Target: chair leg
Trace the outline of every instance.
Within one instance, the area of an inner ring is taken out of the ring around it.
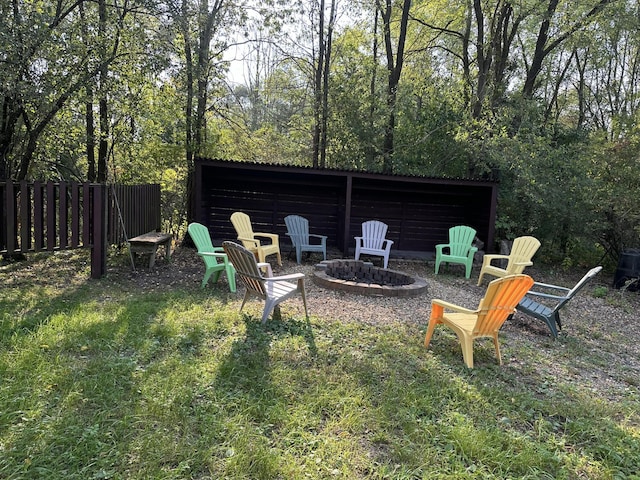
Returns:
[[[226,272],[230,290],[233,294],[237,291],[235,275],[235,270],[233,266],[229,265],[225,270]]]
[[[439,268],[440,268],[441,261],[440,259],[436,259],[435,268],[435,274],[436,276],[439,272]]]
[[[464,362],[469,369],[472,369],[474,365],[473,352],[473,346],[474,342],[473,338],[464,335],[460,333],[456,332],[458,335],[459,340],[461,345],[463,357]]]
[[[556,326],[557,321],[554,314],[549,317],[544,317],[543,319],[548,327],[554,339],[557,339],[558,334],[558,330]]]
[[[469,263],[465,265],[465,269],[466,279],[469,279],[471,274],[472,266],[472,265],[473,264]]]
[[[296,255],[297,263],[300,264],[301,264],[301,261],[302,251],[301,247],[297,246],[296,247]]]
[[[308,314],[306,298],[306,294],[304,286],[304,282],[303,279],[298,279],[298,288],[301,294],[303,302],[305,312],[305,316],[308,320]]]
[[[431,318],[428,325],[427,332],[426,332],[424,344],[425,348],[428,348],[434,331],[437,324],[442,323],[435,319]]]
[[[208,282],[208,281],[213,273],[213,271],[209,270],[207,270],[204,275],[203,279],[201,283],[201,288],[205,288],[205,287]]]
[[[502,365],[502,361],[501,356],[497,332],[496,332],[493,337],[493,340],[496,352],[496,355],[499,365]]]
[[[271,300],[267,299],[265,302],[265,305],[261,321],[262,324],[265,324],[272,310],[274,310],[276,303]]]
[[[249,296],[251,295],[248,289],[246,289],[241,306],[240,305],[240,310],[241,312]]]

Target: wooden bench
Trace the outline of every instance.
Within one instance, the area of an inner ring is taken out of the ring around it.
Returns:
[[[171,255],[172,236],[173,235],[159,232],[150,232],[139,236],[129,239],[129,247],[132,254],[150,254],[149,268],[152,268],[155,263],[157,250],[159,246],[165,246],[165,257],[170,261]]]

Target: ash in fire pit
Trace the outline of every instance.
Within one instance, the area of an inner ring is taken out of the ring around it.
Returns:
[[[427,285],[424,280],[402,272],[376,267],[370,263],[357,260],[328,260],[316,265],[314,276],[315,283],[325,288],[366,295],[391,296],[416,296],[426,291]]]

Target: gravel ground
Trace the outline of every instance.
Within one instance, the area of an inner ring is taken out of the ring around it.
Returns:
[[[505,368],[511,368],[523,373],[523,381],[536,383],[531,387],[539,389],[542,384],[553,388],[557,381],[566,381],[599,397],[612,399],[631,398],[638,400],[640,381],[640,344],[637,340],[640,329],[640,293],[622,292],[611,288],[612,276],[602,272],[562,309],[563,330],[558,340],[554,341],[543,322],[519,313],[505,323],[501,331],[501,349]],[[362,323],[374,326],[391,326],[400,322],[416,329],[416,342],[421,342],[428,322],[432,298],[440,298],[468,308],[476,308],[485,291],[488,280],[484,279],[483,286],[476,286],[480,267],[476,265],[469,280],[465,279],[462,266],[455,265],[442,267],[439,275],[434,275],[434,261],[416,260],[390,260],[389,267],[427,280],[428,292],[416,297],[375,297],[328,290],[315,284],[312,279],[315,265],[321,258],[315,253],[309,258],[303,257],[302,265],[295,264],[295,256],[283,254],[283,267],[274,266],[274,275],[302,272],[308,277],[305,283],[310,315],[333,321]],[[183,278],[197,288],[202,278],[202,265],[192,249],[178,250],[171,265],[162,267],[171,271],[181,265],[183,272],[190,272]],[[588,268],[568,272],[537,269],[532,267],[527,271],[536,281],[571,287],[587,272]],[[299,316],[303,314],[302,301],[296,300],[282,303],[283,314]],[[487,354],[476,359],[476,368],[493,361],[493,347],[488,340],[483,346]],[[244,308],[259,317],[262,305],[257,301]],[[230,294],[231,301],[241,302],[243,287],[239,287],[238,294]],[[608,292],[605,296],[596,298],[592,295],[597,286]],[[530,352],[533,344],[537,358],[527,358],[525,352]],[[376,266],[381,266],[381,259],[375,257],[371,259]],[[153,275],[161,272],[144,272],[137,275]],[[223,284],[212,288],[227,288],[226,281],[222,280]],[[436,335],[431,343],[440,341]]]

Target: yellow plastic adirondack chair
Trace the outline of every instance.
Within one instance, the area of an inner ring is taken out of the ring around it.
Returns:
[[[435,274],[439,274],[439,267],[442,262],[451,263],[457,263],[465,266],[465,275],[468,280],[470,278],[474,257],[478,249],[472,246],[477,231],[471,227],[465,226],[454,226],[449,229],[449,244],[436,244],[436,253]]]
[[[504,277],[508,275],[520,274],[524,271],[525,267],[533,265],[532,258],[540,246],[540,241],[531,236],[523,236],[515,239],[509,255],[491,254],[484,256],[482,266],[477,285],[480,286],[484,275],[487,274],[499,277]],[[490,264],[493,260],[507,259],[507,264],[506,268],[501,268]]]
[[[204,260],[206,270],[201,284],[201,288],[205,287],[210,277],[214,274],[214,282],[217,282],[222,271],[226,272],[229,287],[231,292],[236,292],[235,271],[233,266],[229,261],[222,247],[213,247],[208,229],[204,225],[197,223],[191,223],[188,227],[188,231],[198,251],[198,255]]]
[[[475,311],[438,299],[432,300],[432,309],[425,339],[425,347],[428,348],[435,328],[438,324],[443,324],[449,327],[456,333],[462,348],[464,362],[468,368],[473,368],[473,343],[476,338],[489,337],[493,339],[498,363],[502,364],[498,338],[498,332],[505,321],[514,311],[516,306],[533,284],[533,279],[526,275],[521,274],[503,277],[490,282],[484,297]]]
[[[355,253],[355,260],[358,260],[361,254],[367,254],[384,257],[384,268],[387,268],[389,259],[390,249],[394,241],[385,238],[388,227],[385,223],[375,220],[372,220],[362,223],[362,236],[355,237],[356,244]]]
[[[265,323],[271,311],[275,311],[281,302],[296,295],[300,294],[303,301],[306,317],[308,318],[304,280],[305,275],[301,273],[292,274],[275,277],[271,276],[271,269],[268,263],[257,263],[253,253],[239,244],[227,241],[223,243],[223,247],[233,265],[240,279],[246,288],[245,294],[240,309],[242,310],[248,298],[255,295],[266,301],[261,321]],[[267,268],[267,277],[263,276],[259,268]]]
[[[297,264],[301,263],[302,252],[318,252],[323,254],[323,260],[326,260],[326,243],[327,237],[323,235],[313,234],[309,234],[309,223],[307,219],[298,215],[289,215],[284,218],[285,224],[287,228],[287,234],[291,239],[293,245],[296,251]]]
[[[231,215],[231,221],[237,233],[237,238],[246,248],[254,253],[260,262],[266,262],[266,256],[276,253],[278,265],[282,265],[279,243],[279,236],[275,234],[259,232],[254,232],[251,223],[250,217],[246,214],[242,212],[236,212]],[[270,240],[271,244],[263,244],[258,237],[262,237]]]

